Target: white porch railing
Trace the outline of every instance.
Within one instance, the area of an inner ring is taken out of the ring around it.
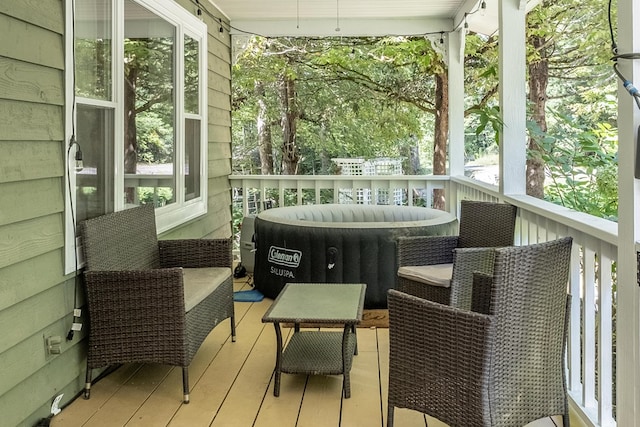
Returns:
[[[452,178],[452,187],[458,199],[500,200],[518,206],[518,215],[516,233],[516,244],[528,244],[541,242],[565,236],[572,236],[574,241],[569,290],[572,297],[567,353],[567,380],[572,406],[587,425],[602,426],[617,426],[614,418],[615,390],[614,384],[615,372],[616,269],[617,253],[617,223],[575,211],[527,196],[500,196],[496,190],[468,179]]]
[[[379,176],[312,175],[306,176],[278,175],[232,175],[229,180],[234,191],[234,200],[241,205],[244,216],[262,210],[264,201],[273,201],[275,206],[289,206],[309,204],[337,203],[349,201],[354,203],[375,204],[394,204],[392,195],[399,191],[404,193],[402,204],[412,206],[417,204],[431,206],[434,189],[443,189],[448,192],[449,176],[407,176],[403,175]]]
[[[519,207],[516,231],[516,244],[538,243],[564,236],[573,236],[574,242],[569,291],[572,297],[567,354],[567,381],[572,406],[588,426],[615,426],[615,353],[617,224],[526,196],[507,196],[499,194],[496,187],[462,177],[432,176],[243,176],[230,176],[236,202],[244,216],[263,210],[265,201],[274,206],[281,206],[344,202],[345,198],[360,203],[374,202],[377,197],[386,192],[403,191],[403,204],[432,206],[433,189],[444,189],[448,209],[457,215],[458,201],[464,199],[504,201]],[[363,198],[362,193],[373,197]]]

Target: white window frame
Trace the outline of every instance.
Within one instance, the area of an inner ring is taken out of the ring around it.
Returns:
[[[175,202],[156,209],[156,219],[159,234],[207,213],[207,166],[208,162],[207,109],[207,53],[207,26],[195,16],[183,8],[172,0],[130,0],[153,12],[176,28],[175,80],[176,88],[182,89],[184,84],[184,39],[185,35],[199,42],[199,97],[198,114],[184,112],[184,90],[176,90],[175,104],[175,154],[174,158],[175,182]],[[71,141],[75,120],[74,114],[77,110],[73,103],[106,107],[114,109],[114,154],[113,189],[114,211],[126,209],[124,202],[124,150],[116,142],[124,139],[124,80],[115,76],[124,76],[124,0],[112,0],[112,13],[113,19],[112,32],[113,42],[112,75],[113,76],[111,101],[98,100],[74,97],[75,86],[73,69],[74,49],[73,15],[74,0],[66,0],[66,36],[65,40],[66,60],[66,103],[66,142]],[[200,196],[185,202],[185,122],[187,118],[200,120]],[[65,274],[73,273],[82,263],[82,259],[76,253],[79,241],[74,242],[76,228],[73,222],[76,217],[76,179],[72,163],[65,170],[65,190],[69,181],[71,191],[66,191],[65,212]],[[76,147],[72,147],[68,161],[73,162]]]

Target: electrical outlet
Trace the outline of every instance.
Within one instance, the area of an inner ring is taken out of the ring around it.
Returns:
[[[62,344],[62,340],[61,336],[48,336],[44,335],[45,352],[47,356],[56,355],[61,354]]]

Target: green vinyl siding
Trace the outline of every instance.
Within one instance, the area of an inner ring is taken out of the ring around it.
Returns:
[[[32,24],[25,20],[15,18],[4,14],[0,14],[0,28],[2,28],[2,42],[0,45],[0,55],[19,60],[62,70],[64,67],[64,51],[63,32],[52,31]],[[57,2],[59,9],[63,7],[62,2]],[[12,2],[17,4],[21,2]],[[6,4],[6,0],[2,1]],[[36,14],[41,12],[33,12]]]
[[[59,389],[76,380],[77,374],[81,369],[82,347],[79,340],[64,344],[62,354],[54,357],[45,355],[43,335],[66,335],[70,320],[69,313],[73,306],[73,285],[63,273],[64,146],[64,35],[63,2],[59,0],[26,0],[18,2],[2,1],[0,7],[0,162],[0,305],[0,364],[2,371],[0,386],[0,409],[5,425],[32,426],[36,420],[48,415],[51,401]]]
[[[63,234],[62,215],[58,214],[18,222],[0,227],[0,268],[8,266],[13,264],[54,250],[61,249],[63,244]]]
[[[6,99],[58,105],[63,105],[64,101],[63,93],[64,83],[64,75],[63,70],[42,66],[14,59],[4,58],[0,58],[0,91]]]
[[[33,179],[29,180],[8,182],[3,184],[3,191],[0,195],[0,205],[3,208],[0,212],[0,225],[8,224],[23,220],[38,218],[53,212],[62,212],[64,208],[61,192],[60,179],[53,177],[47,177],[40,179]],[[59,154],[59,158],[63,157]]]
[[[61,6],[63,2],[60,0],[24,0],[18,1],[4,0],[0,2],[0,13],[27,22],[33,27],[40,27],[51,31],[60,34],[64,33],[64,11]]]
[[[17,306],[28,298],[43,292],[63,282],[64,278],[62,269],[63,261],[62,251],[51,251],[39,256],[33,257],[0,269],[0,314],[6,309]],[[45,270],[47,274],[41,274]]]
[[[13,132],[10,130],[1,128],[0,137],[0,150],[3,154],[0,158],[0,184],[23,181],[27,181],[48,178],[56,178],[60,180],[64,173],[64,154],[62,141],[2,141],[1,139],[3,134]],[[63,188],[59,188],[60,193]]]
[[[82,292],[75,296],[73,275],[63,275],[64,215],[66,186],[65,173],[66,151],[64,89],[64,53],[65,0],[0,0],[0,335],[0,411],[3,425],[31,427],[41,418],[48,416],[52,398],[64,392],[63,405],[75,397],[83,389],[85,370],[86,329],[76,333],[72,341],[63,340],[71,325],[75,297],[82,299]],[[218,22],[204,13],[201,18],[209,25],[208,51],[208,215],[165,233],[162,237],[229,237],[231,233],[231,198],[228,177],[231,170],[230,93],[231,41],[227,31],[220,35]],[[60,356],[45,354],[44,337],[53,335],[63,336]],[[189,11],[193,9],[191,0],[176,0]]]
[[[28,140],[39,141],[55,141],[61,143],[64,137],[64,123],[60,123],[60,120],[63,116],[63,107],[58,105],[45,104],[11,100],[0,100],[0,122],[3,130],[0,140],[9,141],[15,140],[22,141]]]

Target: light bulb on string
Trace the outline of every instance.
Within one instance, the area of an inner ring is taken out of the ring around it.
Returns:
[[[76,153],[75,151],[74,160],[74,168],[76,172],[78,172],[82,171],[84,167],[83,164],[83,155],[81,150],[80,149],[79,144]]]

